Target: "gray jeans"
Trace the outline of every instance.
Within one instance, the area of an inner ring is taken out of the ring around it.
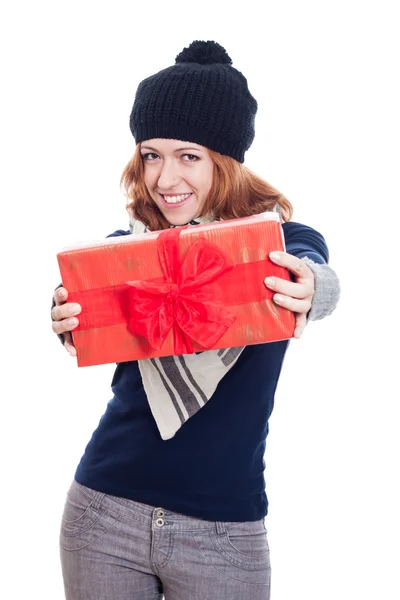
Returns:
[[[83,486],[74,481],[68,493],[63,516],[60,537],[62,569],[67,600],[178,600],[270,600],[270,565],[269,550],[264,520],[249,522],[229,522],[209,521],[190,517],[164,509],[98,492]]]

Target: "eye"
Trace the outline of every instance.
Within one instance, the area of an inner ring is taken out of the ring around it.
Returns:
[[[156,153],[150,152],[151,153],[142,154],[143,161],[144,160],[152,161],[156,159],[154,158],[158,158],[158,155]]]
[[[199,160],[200,160],[199,157],[196,156],[191,154],[185,154],[184,157],[187,157],[187,161],[185,162],[195,162]]]

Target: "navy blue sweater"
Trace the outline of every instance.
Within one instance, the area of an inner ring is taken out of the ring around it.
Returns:
[[[187,515],[214,521],[251,521],[261,519],[267,514],[268,506],[264,477],[265,463],[264,458],[269,419],[274,405],[274,396],[289,340],[246,347],[233,368],[223,377],[211,399],[179,429],[172,439],[162,440],[151,412],[143,387],[137,361],[118,363],[112,382],[113,396],[83,455],[75,475],[77,482],[99,491],[160,507]],[[283,224],[286,251],[300,258],[307,256],[317,263],[328,263],[328,251],[324,238],[312,228],[293,222]],[[125,235],[131,232],[119,230],[112,236]]]

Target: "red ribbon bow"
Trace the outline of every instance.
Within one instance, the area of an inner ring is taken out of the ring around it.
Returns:
[[[193,339],[205,348],[212,348],[237,318],[228,311],[212,302],[212,293],[208,285],[233,268],[234,264],[230,257],[213,244],[201,239],[197,240],[190,249],[181,264],[179,258],[179,236],[182,228],[174,228],[161,233],[157,239],[157,248],[159,260],[166,278],[163,282],[151,281],[128,281],[129,288],[129,316],[128,327],[131,332],[145,337],[153,348],[159,351],[172,327],[174,336],[174,351],[176,355],[194,353]]]

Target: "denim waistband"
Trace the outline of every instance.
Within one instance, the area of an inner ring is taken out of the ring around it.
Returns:
[[[92,499],[92,507],[98,510],[106,508],[112,512],[117,513],[125,518],[132,519],[146,526],[152,526],[154,530],[163,529],[166,525],[168,529],[181,530],[216,530],[220,534],[224,534],[228,525],[237,526],[239,522],[230,522],[210,521],[186,515],[172,511],[161,506],[155,506],[125,498],[115,496],[94,490],[79,483],[74,481],[72,485],[78,486],[84,493]],[[260,522],[264,523],[263,519],[259,521],[247,522],[249,530],[259,531]]]

